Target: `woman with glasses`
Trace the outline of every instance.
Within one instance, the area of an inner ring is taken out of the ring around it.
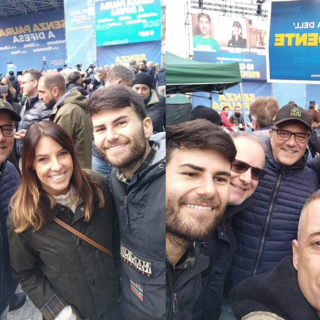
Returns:
[[[11,213],[8,223],[8,234],[13,275],[20,283],[23,290],[41,312],[45,320],[103,319],[108,320],[120,319],[118,308],[119,292],[117,275],[113,255],[119,255],[119,237],[118,224],[112,198],[105,179],[99,174],[82,170],[75,155],[72,139],[59,125],[47,120],[30,126],[25,136],[22,163],[22,183],[11,202]]]

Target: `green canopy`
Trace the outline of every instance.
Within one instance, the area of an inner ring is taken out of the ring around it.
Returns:
[[[166,93],[169,94],[176,93],[199,92],[212,92],[219,93],[242,82],[239,66],[239,63],[231,63],[221,64],[200,62],[181,58],[168,52],[166,54]]]

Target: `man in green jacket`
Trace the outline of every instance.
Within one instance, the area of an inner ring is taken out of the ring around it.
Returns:
[[[85,112],[88,102],[87,98],[82,95],[76,88],[74,88],[66,92],[66,87],[64,78],[59,72],[51,71],[42,76],[39,81],[38,87],[39,95],[39,99],[43,101],[47,106],[53,108],[53,110],[50,116],[50,120],[59,124],[64,130],[68,132],[73,139],[79,162],[82,167],[89,169],[91,169],[92,149],[92,131],[89,120]]]

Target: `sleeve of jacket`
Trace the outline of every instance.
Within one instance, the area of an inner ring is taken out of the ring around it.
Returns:
[[[32,247],[30,240],[30,235],[27,230],[26,232],[17,234],[14,230],[13,220],[9,218],[7,223],[9,244],[10,261],[13,277],[17,279],[21,285],[22,289],[41,312],[46,320],[53,320],[68,304],[57,293],[53,288],[41,270],[38,263],[39,260]]]
[[[315,151],[319,153],[320,153],[320,141],[315,131],[313,130],[312,129],[309,142],[312,146]]]
[[[56,115],[55,114],[54,122],[55,122],[61,126],[72,138],[74,137],[75,127],[77,125],[76,121],[75,108],[70,108],[68,111],[68,112],[59,113],[58,111]]]

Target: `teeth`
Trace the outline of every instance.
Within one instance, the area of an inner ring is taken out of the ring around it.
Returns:
[[[212,207],[204,206],[191,205],[187,204],[186,207],[199,210],[204,210],[211,211],[213,208]]]
[[[111,149],[116,149],[121,148],[125,146],[125,144],[121,144],[123,145],[119,145],[107,148],[110,150]]]
[[[248,189],[242,188],[239,186],[235,185],[231,183],[231,185],[237,189],[242,190],[240,191],[245,191]]]
[[[54,176],[51,176],[49,177],[55,180],[59,180],[63,178],[65,174],[65,173],[62,174]]]
[[[294,154],[295,152],[296,151],[286,150],[285,151],[290,154]]]

